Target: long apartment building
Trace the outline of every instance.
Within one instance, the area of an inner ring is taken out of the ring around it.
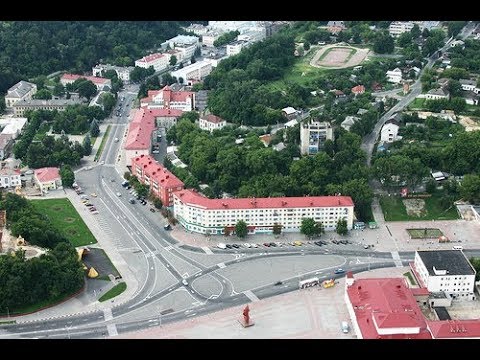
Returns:
[[[334,230],[339,219],[346,219],[348,228],[352,229],[354,204],[351,197],[345,196],[292,197],[217,199],[208,199],[192,189],[178,191],[173,193],[174,216],[186,230],[198,233],[223,234],[226,227],[233,231],[236,224],[240,219],[247,223],[249,233],[272,233],[274,224],[281,224],[283,232],[299,232],[302,218],[312,218],[318,222],[322,222],[326,231]]]
[[[188,91],[173,91],[170,86],[166,85],[163,89],[159,90],[149,90],[147,97],[140,100],[140,107],[146,107],[149,109],[174,109],[184,111],[193,111],[195,107],[195,93]]]
[[[150,191],[154,193],[162,202],[163,206],[171,207],[173,204],[173,195],[174,191],[178,191],[184,189],[184,183],[163,166],[157,162],[154,158],[148,155],[142,155],[132,159],[132,174],[138,178],[140,182],[150,187]]]
[[[135,61],[135,66],[147,69],[152,66],[156,72],[166,69],[169,64],[170,57],[164,54],[160,53],[155,53],[146,56],[142,58]]]

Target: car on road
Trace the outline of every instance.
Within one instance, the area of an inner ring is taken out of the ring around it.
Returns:
[[[293,242],[294,246],[301,246],[304,244],[300,241],[295,241]]]
[[[251,247],[256,248],[258,248],[258,244],[254,243],[253,244],[252,242]]]
[[[164,224],[164,230],[171,230],[171,225],[170,224],[166,224],[165,226]]]
[[[273,284],[276,286],[278,286],[283,284],[283,282],[282,281],[278,281]]]
[[[283,246],[283,243],[279,242],[275,242],[276,246],[281,247]]]
[[[150,208],[149,211],[153,213],[155,213],[156,212],[154,208]]]
[[[95,193],[94,193],[89,194],[93,197],[97,197],[98,195]]]
[[[227,248],[225,244],[223,243],[218,243],[217,246],[217,248],[221,249],[225,249]]]
[[[184,280],[183,278],[182,283],[184,286],[188,286],[188,282],[185,278]]]
[[[232,248],[233,247],[237,249],[240,248],[240,245],[236,244],[232,244]]]
[[[318,246],[322,246],[322,243],[319,241],[315,241],[314,244]]]
[[[270,244],[270,247],[277,247],[277,244],[274,242],[270,242],[269,246]]]
[[[338,268],[334,270],[334,274],[341,274],[345,273],[345,270],[341,268]]]
[[[121,197],[121,193],[119,192],[118,192],[115,194],[119,197]]]
[[[248,243],[245,243],[242,245],[246,248],[250,248],[252,246]]]
[[[117,137],[113,140],[116,142],[120,141],[119,140],[119,138]]]
[[[97,209],[93,206],[88,209],[92,212],[95,211],[97,211]]]
[[[227,244],[225,245],[227,249],[231,249],[234,247],[230,244]]]
[[[135,199],[131,198],[130,197],[129,201],[131,204],[135,204]]]
[[[270,247],[270,243],[263,243],[263,246],[268,247]]]

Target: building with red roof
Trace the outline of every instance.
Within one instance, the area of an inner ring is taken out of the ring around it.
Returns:
[[[348,228],[352,229],[354,204],[350,196],[285,197],[263,198],[246,198],[210,199],[191,189],[173,192],[174,214],[177,219],[187,230],[198,233],[223,234],[225,227],[233,230],[238,220],[244,220],[247,224],[249,233],[271,233],[275,224],[280,224],[284,232],[299,232],[302,218],[309,217],[322,222],[326,230],[334,230],[339,219],[346,218]]]
[[[132,159],[141,155],[149,155],[152,147],[152,133],[157,127],[164,127],[168,129],[176,123],[178,118],[183,114],[183,111],[175,109],[153,109],[141,108],[135,111],[132,121],[130,123],[126,141],[124,143],[124,147],[126,151],[126,158],[127,164],[130,164]]]
[[[424,317],[411,291],[407,286],[404,278],[389,278],[355,279],[350,273],[346,280],[345,299],[352,323],[358,338],[365,339],[432,339],[431,335]]]
[[[167,84],[163,89],[159,90],[149,90],[146,98],[141,99],[140,104],[141,107],[146,107],[149,109],[174,109],[184,111],[193,111],[195,107],[194,101],[195,99],[195,93],[190,91],[173,91]]]
[[[59,168],[55,167],[43,167],[45,168],[34,169],[34,180],[39,187],[42,192],[46,192],[49,190],[56,189],[62,185],[61,179],[59,171]]]
[[[205,116],[201,116],[199,119],[199,125],[200,129],[205,130],[212,132],[213,130],[220,129],[226,126],[227,124],[226,120],[225,120],[218,116],[211,114]]]
[[[163,166],[157,162],[154,158],[149,155],[141,155],[132,159],[132,174],[138,178],[140,182],[150,187],[150,191],[154,193],[162,202],[163,205],[168,207],[173,205],[173,197],[172,195],[174,191],[182,190],[184,187],[184,183]]]
[[[81,78],[83,78],[92,82],[95,84],[98,90],[104,90],[106,86],[110,88],[111,88],[111,80],[106,78],[99,77],[93,76],[88,76],[73,74],[63,74],[60,80],[60,83],[65,86],[66,85],[72,83]]]
[[[434,339],[480,339],[480,320],[475,319],[473,320],[456,320],[434,321],[427,321],[428,327]]]
[[[147,69],[152,66],[156,72],[166,69],[169,63],[170,57],[168,55],[160,53],[155,53],[146,56],[142,58],[135,61],[135,66]]]
[[[365,87],[362,85],[358,85],[354,87],[351,90],[354,95],[362,94],[365,93]]]

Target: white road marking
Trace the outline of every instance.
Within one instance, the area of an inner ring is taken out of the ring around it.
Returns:
[[[223,262],[218,264],[216,265],[221,269],[226,267],[226,266]]]
[[[109,336],[117,336],[118,334],[117,329],[115,324],[109,324],[107,327],[108,332]]]
[[[393,259],[396,266],[397,267],[403,267],[403,265],[399,255],[398,251],[392,251],[391,254]]]
[[[164,248],[166,251],[169,251],[173,249],[173,246],[170,245]]]
[[[205,253],[210,255],[213,254],[213,253],[209,247],[202,247],[202,249],[203,249]]]
[[[108,308],[103,310],[104,314],[105,321],[108,321],[113,319],[113,316],[111,308]]]
[[[252,301],[259,301],[259,298],[250,290],[246,290],[248,291],[242,292]]]

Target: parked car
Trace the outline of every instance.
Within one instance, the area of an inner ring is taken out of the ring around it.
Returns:
[[[171,225],[170,224],[166,224],[164,227],[164,230],[171,230]]]
[[[252,246],[248,243],[245,243],[242,245],[246,248],[250,248]]]
[[[268,247],[270,247],[270,243],[263,243],[263,246]]]
[[[337,268],[339,269],[335,269],[334,272],[336,274],[341,274],[345,273],[345,270],[341,268]]]
[[[217,248],[222,249],[226,249],[226,245],[223,243],[218,243],[217,246]]]
[[[233,247],[237,249],[240,248],[240,245],[236,244],[232,244]]]
[[[151,211],[149,212],[155,213],[155,209],[153,208],[148,209]]]
[[[227,249],[231,249],[234,247],[230,244],[227,244],[225,245]]]

